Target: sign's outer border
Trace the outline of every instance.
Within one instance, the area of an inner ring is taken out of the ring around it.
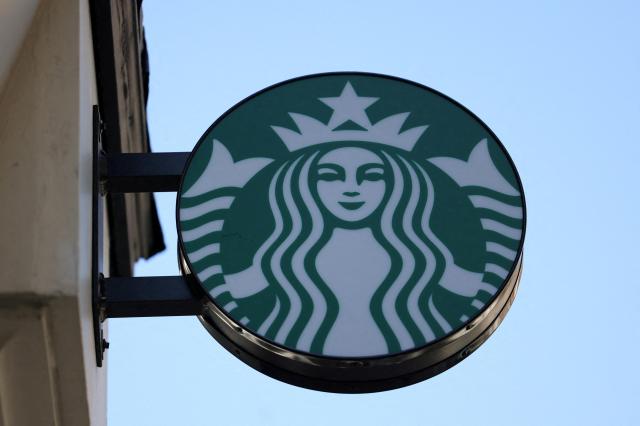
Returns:
[[[297,81],[330,76],[366,76],[398,81],[427,91],[448,101],[477,121],[496,143],[509,163],[517,182],[523,212],[521,236],[514,261],[501,289],[492,297],[478,314],[461,327],[426,345],[390,355],[347,358],[323,356],[301,352],[269,341],[242,326],[219,307],[212,296],[206,291],[194,273],[193,280],[204,294],[205,312],[199,319],[214,338],[243,362],[268,375],[282,381],[311,389],[349,393],[372,392],[392,389],[415,383],[440,373],[458,363],[484,342],[500,324],[514,299],[521,274],[522,256],[527,220],[525,195],[520,176],[511,157],[502,143],[492,130],[475,114],[459,102],[436,90],[416,82],[399,77],[376,73],[355,71],[340,71],[305,75],[280,82],[267,87],[245,98],[230,108],[209,126],[193,148],[184,168],[176,198],[176,221],[178,240],[179,263],[183,274],[190,275],[193,268],[185,252],[180,225],[180,202],[185,175],[196,152],[219,123],[241,106],[266,92]],[[465,346],[454,351],[437,349],[441,358],[434,363],[432,349],[449,344],[465,337],[473,336]],[[413,369],[401,368],[410,360],[416,361]]]

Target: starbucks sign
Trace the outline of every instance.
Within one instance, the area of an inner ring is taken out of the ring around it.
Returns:
[[[503,318],[514,297],[520,273],[525,214],[522,186],[511,160],[496,136],[472,113],[448,97],[419,84],[387,76],[361,73],[333,73],[302,77],[270,87],[237,104],[211,126],[196,145],[184,172],[176,206],[182,268],[207,294],[207,309],[201,320],[214,337],[249,365],[281,380],[310,388],[342,392],[366,392],[400,387],[437,374],[463,359],[485,340]]]

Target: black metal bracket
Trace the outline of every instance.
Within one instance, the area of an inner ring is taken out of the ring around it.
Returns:
[[[103,188],[105,192],[118,193],[147,192],[177,192],[183,169],[190,153],[133,153],[105,154],[106,172],[103,176]]]
[[[104,198],[107,193],[160,192],[174,192],[178,190],[181,175],[189,153],[156,153],[114,154],[104,153],[102,145],[102,134],[104,129],[98,106],[93,106],[92,221],[92,299],[94,338],[97,366],[102,367],[104,352],[109,346],[104,334],[102,325],[108,318],[197,315],[201,313],[203,308],[202,296],[189,276],[139,277],[105,277],[103,268],[104,220]]]
[[[111,277],[102,279],[103,301],[102,307],[106,318],[176,316],[198,315],[202,313],[203,305],[200,299],[189,284],[190,277],[176,276],[158,276],[154,277]]]
[[[103,130],[103,126],[98,107],[94,105],[93,110],[92,171],[92,281],[92,305],[94,340],[96,357],[96,362],[99,368],[102,364],[104,351],[108,346],[108,343],[105,338],[102,327],[102,322],[104,319],[104,314],[100,308],[102,300],[102,293],[100,288],[103,266],[103,222],[104,218],[103,205],[100,188],[101,174],[100,159],[100,153],[102,149],[102,143],[101,139]]]

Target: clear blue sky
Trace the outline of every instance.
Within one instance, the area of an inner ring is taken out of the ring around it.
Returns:
[[[410,79],[442,91],[471,109],[490,126],[508,149],[521,174],[529,207],[523,276],[516,301],[501,327],[480,349],[456,367],[436,377],[408,388],[370,395],[338,395],[299,389],[263,376],[229,354],[211,338],[194,317],[109,320],[109,424],[114,425],[334,425],[350,424],[509,425],[640,425],[640,365],[640,261],[639,168],[640,149],[640,3],[631,1],[441,2],[414,1],[230,2],[147,0],[143,8],[150,55],[151,83],[148,115],[154,151],[190,151],[206,128],[232,105],[261,88],[295,76],[328,71],[351,70],[379,72]],[[176,275],[175,194],[155,194],[168,250],[135,268],[138,275]]]

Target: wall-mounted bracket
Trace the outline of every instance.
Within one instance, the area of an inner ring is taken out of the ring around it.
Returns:
[[[189,153],[156,153],[110,154],[103,151],[101,138],[104,127],[100,115],[98,107],[94,106],[93,110],[92,219],[92,297],[94,340],[97,365],[101,368],[105,350],[110,346],[104,335],[102,325],[107,318],[197,315],[201,313],[203,305],[201,292],[197,286],[191,284],[190,276],[140,277],[105,277],[103,268],[104,218],[104,198],[107,193],[160,192],[174,192],[178,190],[181,175]],[[122,224],[110,224],[110,226],[119,226]]]
[[[177,153],[133,153],[105,154],[106,173],[103,177],[103,187],[105,192],[118,193],[147,192],[177,192],[183,169],[190,153]]]

